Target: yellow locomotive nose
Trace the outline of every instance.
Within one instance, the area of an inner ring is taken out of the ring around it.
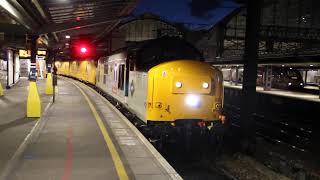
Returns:
[[[202,62],[184,60],[178,61],[179,60],[161,64],[150,69],[148,73],[148,94],[146,106],[147,111],[146,115],[146,119],[150,121],[173,122],[177,120],[200,119],[204,121],[211,121],[218,120],[218,116],[220,113],[223,87],[219,71],[218,71],[207,64]],[[220,103],[219,106],[215,104]]]

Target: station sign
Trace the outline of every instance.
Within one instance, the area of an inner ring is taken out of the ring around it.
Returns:
[[[30,58],[31,56],[31,51],[29,50],[20,49],[19,52],[19,57],[22,58]],[[38,50],[37,53],[38,58],[40,59],[44,59],[46,55],[46,50]]]
[[[26,50],[20,49],[19,52],[19,58],[30,58],[31,56],[31,51],[30,50]]]
[[[38,50],[37,53],[38,56],[45,56],[46,54],[46,50]]]

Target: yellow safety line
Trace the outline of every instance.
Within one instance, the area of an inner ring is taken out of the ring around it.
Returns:
[[[106,143],[110,153],[111,153],[112,158],[115,165],[118,176],[120,180],[127,180],[129,179],[123,164],[118,152],[117,151],[107,130],[102,120],[94,106],[88,97],[80,87],[73,83],[71,84],[73,84],[77,87],[85,98],[94,116],[102,134]]]

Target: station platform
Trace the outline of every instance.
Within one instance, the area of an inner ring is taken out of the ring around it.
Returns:
[[[269,91],[266,91],[262,88],[264,87],[257,86],[256,89],[258,93],[270,94],[271,95],[279,96],[291,98],[303,100],[307,101],[318,102],[320,103],[320,100],[319,95],[306,93],[301,92],[297,92],[288,90],[277,89],[273,88]],[[229,82],[224,81],[224,86],[228,88],[242,89],[242,85],[240,84],[236,85],[232,84]]]
[[[34,126],[38,122],[34,119],[30,119],[26,118],[26,106],[29,81],[25,78],[20,78],[19,82],[12,86],[10,90],[6,90],[4,86],[4,96],[0,97],[0,160],[0,172],[4,169],[5,165],[10,159]],[[46,96],[44,87],[45,85],[45,80],[38,80],[38,88],[42,101],[42,112],[51,100],[51,96]]]
[[[56,101],[49,104],[42,117],[38,120],[33,121],[28,125],[33,128],[28,136],[24,140],[14,154],[3,167],[1,173],[0,180],[5,179],[15,180],[60,179],[64,180],[75,179],[79,180],[90,179],[153,179],[157,180],[168,179],[182,179],[170,165],[129,121],[106,100],[99,94],[87,86],[77,81],[66,78],[60,78],[58,82],[56,93]],[[4,151],[0,156],[7,156]],[[41,84],[39,89],[41,92]]]

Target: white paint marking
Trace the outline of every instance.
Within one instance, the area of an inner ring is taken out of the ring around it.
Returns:
[[[119,141],[121,145],[125,145],[132,146],[137,145],[137,140],[135,138],[128,136],[120,136],[119,139]]]
[[[113,131],[116,136],[128,136],[129,134],[126,129],[114,129],[114,131]]]
[[[119,128],[120,129],[125,127],[120,123],[111,122],[110,124],[111,128]]]

